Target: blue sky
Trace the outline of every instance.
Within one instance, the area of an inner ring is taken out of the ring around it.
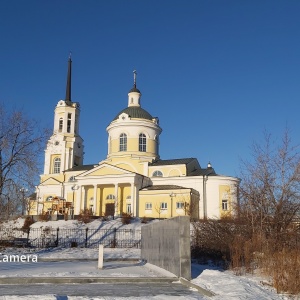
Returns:
[[[154,116],[159,116],[162,129],[160,153],[162,159],[196,157],[204,168],[209,160],[219,174],[238,175],[240,158],[249,159],[251,142],[261,140],[265,129],[279,139],[287,126],[295,143],[300,143],[299,129],[300,125],[300,0],[280,1],[230,1],[173,0],[157,1],[120,0],[110,1],[81,1],[75,0],[29,1],[1,0],[0,5],[0,102],[15,107],[22,107],[31,116],[39,120],[45,126],[53,127],[53,111],[57,102],[65,96],[68,54],[72,51],[73,68],[72,81],[72,100],[81,103],[80,133],[85,143],[85,164],[96,163],[105,158],[107,153],[107,134],[105,129],[118,112],[127,106],[127,94],[132,86],[134,69],[138,71],[137,84],[142,93],[142,106]]]

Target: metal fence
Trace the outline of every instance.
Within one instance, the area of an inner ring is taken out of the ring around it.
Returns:
[[[26,230],[11,228],[0,229],[0,245],[11,246],[29,246],[42,248],[53,247],[98,247],[101,243],[104,247],[119,248],[141,248],[141,230],[110,228],[112,229],[65,229],[45,227],[46,228],[31,228]]]

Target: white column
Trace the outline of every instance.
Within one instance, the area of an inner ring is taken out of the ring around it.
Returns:
[[[60,155],[61,160],[60,171],[61,174],[62,172],[62,171],[66,170],[66,161],[65,163],[66,157],[66,151],[65,144],[64,142],[64,146],[61,151],[61,157]],[[52,164],[52,168],[54,167]],[[53,165],[53,160],[52,163]]]
[[[81,210],[84,210],[86,207],[86,188],[87,187],[83,186],[81,188],[82,193],[81,194]]]
[[[135,208],[136,212],[135,216],[138,217],[139,217],[139,196],[137,187],[135,184],[134,188],[135,202]]]
[[[63,122],[63,131],[61,132],[66,133],[67,131],[67,126],[68,116],[67,118],[68,113],[66,112],[64,113]]]
[[[71,130],[70,131],[73,135],[75,132],[75,111],[73,111],[71,117],[71,129],[70,127]]]
[[[102,196],[102,192],[101,188],[102,190],[101,186],[98,186],[99,190],[99,197],[97,206],[98,208],[98,212],[100,216],[103,214],[103,199],[101,198]]]
[[[73,154],[74,152],[72,148],[69,148],[69,163],[68,168],[72,168],[74,163],[74,159]],[[74,143],[73,146],[74,147],[75,147]]]
[[[136,216],[135,207],[135,198],[134,187],[134,183],[131,183],[131,207],[133,216]]]
[[[120,202],[119,203],[118,194],[118,184],[115,184],[115,216],[119,215],[118,214],[118,206]]]
[[[76,208],[74,212],[75,215],[79,215],[80,214],[81,206],[81,202],[82,190],[82,186],[78,186],[80,187],[75,191],[76,198],[75,199],[76,205],[75,203],[75,208]]]
[[[95,183],[94,188],[93,203],[93,212],[95,216],[97,213],[97,208],[98,210],[97,205],[97,186]]]

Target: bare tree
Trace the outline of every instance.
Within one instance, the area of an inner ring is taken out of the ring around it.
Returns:
[[[33,188],[37,176],[40,172],[39,166],[39,159],[43,151],[45,143],[49,133],[47,129],[41,129],[38,122],[28,117],[20,110],[7,111],[4,106],[0,104],[0,208],[3,213],[3,209],[7,204],[7,199],[11,199],[9,205],[11,208],[11,200],[16,198],[16,196],[20,195],[17,191],[23,186],[27,186],[28,189]],[[22,205],[22,201],[19,201],[19,205]],[[13,193],[13,188],[16,191]]]
[[[239,189],[239,204],[236,208],[237,213],[223,217],[219,220],[201,220],[194,224],[194,231],[192,241],[192,254],[196,257],[221,258],[238,274],[245,272],[253,272],[256,267],[270,279],[277,291],[298,294],[300,290],[299,280],[300,272],[299,250],[300,230],[299,224],[300,208],[300,158],[299,147],[292,144],[288,131],[286,131],[279,143],[275,143],[271,138],[270,134],[265,134],[263,142],[254,144],[252,148],[252,156],[250,160],[242,162],[241,183]]]
[[[160,219],[162,211],[162,208],[161,203],[156,203],[154,208],[157,213],[158,213],[159,217],[159,219]]]
[[[299,147],[293,145],[287,130],[278,146],[273,141],[270,134],[265,133],[263,144],[255,143],[252,148],[252,161],[243,162],[242,165],[241,183],[239,192],[240,194],[240,206],[239,210],[240,216],[250,224],[253,231],[260,231],[269,236],[276,238],[284,234],[293,227],[292,224],[299,215],[300,211],[300,160]]]

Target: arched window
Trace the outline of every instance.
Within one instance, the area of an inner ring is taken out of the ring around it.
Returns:
[[[59,132],[62,132],[63,128],[63,118],[60,118],[59,121]]]
[[[139,136],[139,151],[142,152],[146,152],[146,135],[142,133]]]
[[[57,156],[54,160],[54,164],[53,173],[60,173],[61,159],[58,157]]]
[[[116,197],[112,194],[108,194],[110,195],[107,195],[106,200],[114,200],[115,198]]]
[[[161,171],[157,170],[153,172],[152,176],[155,177],[163,177],[163,173]]]
[[[127,151],[127,135],[124,133],[123,132],[120,136],[119,142],[120,140],[119,147],[119,151]]]

